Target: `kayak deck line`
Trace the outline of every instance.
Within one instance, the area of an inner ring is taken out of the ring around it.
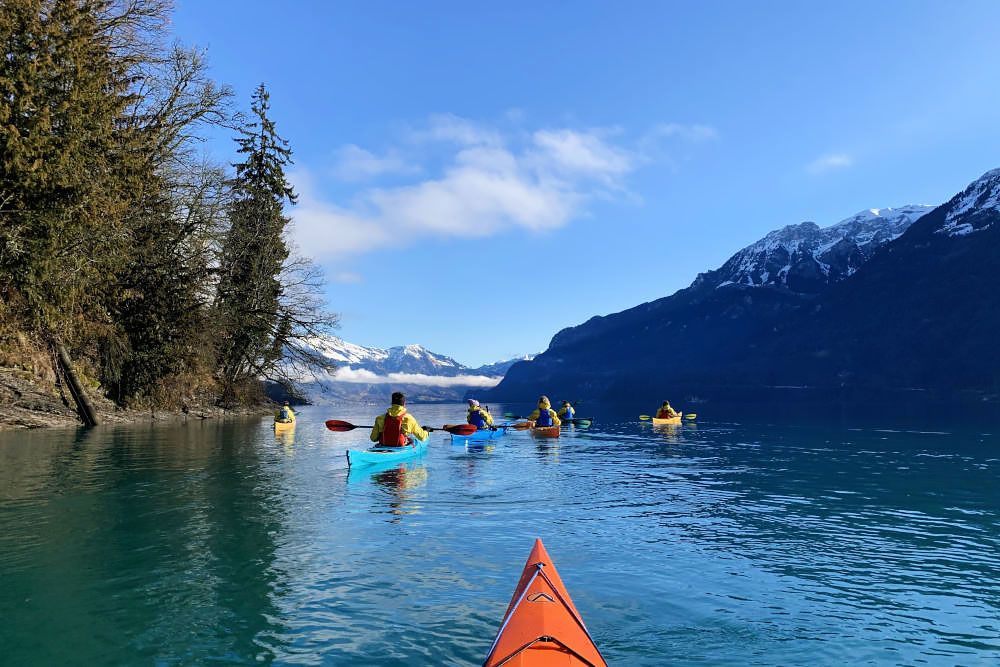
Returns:
[[[522,667],[548,667],[558,665],[565,667],[606,667],[606,663],[573,603],[540,540],[536,540],[495,639],[484,663],[484,667],[499,667],[503,665]]]

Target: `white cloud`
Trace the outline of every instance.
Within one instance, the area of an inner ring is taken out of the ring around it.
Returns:
[[[536,131],[533,136],[533,140],[544,159],[548,160],[555,169],[563,172],[592,175],[602,180],[619,178],[632,170],[635,165],[634,156],[627,151],[609,144],[594,132],[582,132],[565,129]]]
[[[835,153],[821,156],[813,161],[806,165],[806,170],[810,173],[815,174],[819,174],[838,169],[848,168],[854,164],[853,158],[849,155],[842,153]]]
[[[309,170],[300,169],[290,176],[299,194],[299,205],[292,210],[293,236],[305,253],[316,259],[365,253],[392,239],[395,243],[427,237],[481,237],[516,228],[537,231],[555,229],[584,214],[587,204],[597,197],[628,195],[625,178],[649,159],[642,154],[641,140],[634,149],[624,144],[611,129],[548,128],[529,133],[507,132],[453,115],[434,115],[424,127],[407,132],[408,143],[380,157],[352,144],[339,153],[361,173],[372,175],[408,168],[411,175],[417,172],[416,164],[437,165],[432,176],[417,177],[401,185],[359,188],[349,205],[338,205],[324,201]],[[663,137],[683,135],[684,126],[690,136],[706,136],[713,132],[703,126],[664,125],[657,130]],[[419,159],[404,157],[410,152],[419,154]]]
[[[348,144],[337,151],[337,163],[334,167],[334,172],[337,177],[346,181],[360,181],[391,173],[414,173],[420,170],[416,165],[407,164],[397,152],[391,151],[383,156],[379,156],[365,149],[353,144]]]
[[[430,117],[429,121],[425,127],[411,131],[408,138],[414,142],[443,142],[452,143],[464,146],[481,145],[498,145],[502,143],[502,135],[498,130],[452,114],[435,114]]]
[[[454,386],[485,387],[492,387],[498,384],[501,378],[476,375],[437,376],[415,373],[392,373],[380,375],[366,369],[357,369],[347,366],[338,369],[327,380],[339,382],[367,384],[408,384],[424,386],[447,387]]]

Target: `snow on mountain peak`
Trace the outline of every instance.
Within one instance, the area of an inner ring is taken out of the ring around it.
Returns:
[[[934,208],[928,205],[907,205],[907,206],[866,209],[829,227],[822,228],[814,222],[804,222],[787,226],[769,233],[762,239],[738,252],[716,271],[701,275],[694,285],[707,285],[717,288],[733,285],[785,287],[797,292],[814,292],[824,285],[841,280],[853,274],[859,266],[868,260],[877,248],[897,238],[916,220]]]
[[[1000,213],[1000,168],[988,171],[948,202],[948,212],[945,218],[945,224],[935,233],[946,234],[951,237],[963,236],[990,228],[996,220],[996,213]]]

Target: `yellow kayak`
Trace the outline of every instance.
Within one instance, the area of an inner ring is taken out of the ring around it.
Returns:
[[[674,417],[668,418],[652,418],[652,425],[680,425],[682,422],[683,413],[680,413]]]
[[[276,433],[285,432],[289,431],[295,428],[295,419],[294,417],[290,420],[286,421],[282,421],[274,420],[274,430]]]

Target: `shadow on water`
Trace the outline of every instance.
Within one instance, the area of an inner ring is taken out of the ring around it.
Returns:
[[[186,663],[185,656],[200,655],[202,659],[268,661],[275,655],[266,638],[282,634],[276,602],[288,578],[274,563],[286,520],[279,480],[267,470],[244,428],[226,422],[179,426],[104,428],[78,433],[56,432],[31,434],[4,450],[4,470],[13,471],[24,486],[7,490],[23,504],[20,513],[0,515],[1,572],[7,574],[0,598],[0,643],[10,664],[124,664],[142,660]]]

